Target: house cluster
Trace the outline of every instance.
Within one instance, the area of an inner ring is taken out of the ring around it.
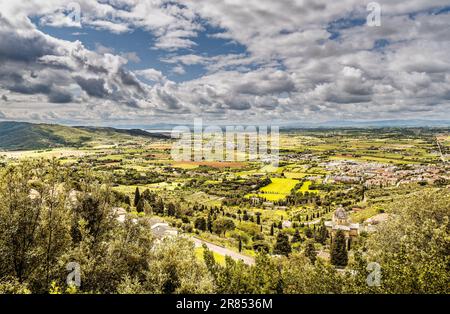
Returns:
[[[320,157],[314,154],[310,153],[306,153],[302,152],[303,153],[290,153],[281,155],[280,158],[281,161],[295,162],[306,161],[309,163],[315,162],[319,162],[321,161]]]
[[[364,183],[367,187],[374,186],[386,186],[413,183],[424,182],[431,184],[438,180],[443,179],[450,180],[450,175],[443,165],[429,165],[411,164],[406,167],[396,166],[381,163],[371,162],[364,162],[344,160],[322,163],[326,169],[332,173],[326,181],[331,181],[345,183]]]

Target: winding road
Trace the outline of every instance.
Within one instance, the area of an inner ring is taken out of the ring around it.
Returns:
[[[196,247],[201,247],[204,243],[208,248],[208,249],[221,255],[225,256],[229,256],[233,259],[236,260],[242,260],[245,264],[250,265],[254,265],[255,261],[253,257],[247,256],[218,245],[199,239],[195,237],[190,237],[190,238],[194,243]]]

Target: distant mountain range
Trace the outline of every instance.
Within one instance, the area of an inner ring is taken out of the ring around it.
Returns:
[[[283,127],[294,128],[328,128],[351,127],[450,127],[450,120],[433,120],[415,119],[410,120],[383,120],[361,121],[353,121],[349,120],[345,121],[331,121],[316,123],[301,123],[303,122],[285,123],[279,125]]]
[[[0,123],[0,150],[30,150],[51,148],[58,147],[80,147],[90,142],[96,141],[101,142],[125,140],[131,137],[156,138],[165,138],[170,137],[169,131],[178,124],[171,123],[161,123],[149,125],[142,125],[136,126],[132,129],[105,127],[81,126],[66,126],[54,124],[36,124],[24,122],[5,121]],[[319,123],[305,122],[295,122],[273,123],[273,125],[278,125],[282,129],[335,128],[374,128],[397,127],[450,127],[450,120],[417,120],[387,120],[365,121],[332,121]],[[204,127],[211,124],[204,123]],[[192,127],[192,125],[186,124],[188,126]]]
[[[96,141],[103,142],[113,140],[125,140],[131,137],[156,138],[163,138],[167,136],[156,133],[150,133],[140,129],[119,129],[107,127],[89,127],[77,126],[75,127],[52,124],[36,124],[24,122],[0,122],[0,150],[30,150],[60,147],[79,147],[84,145],[89,142]]]
[[[233,125],[258,125],[262,124],[277,125],[282,129],[322,128],[333,128],[354,127],[358,128],[373,127],[377,128],[392,127],[450,127],[450,120],[430,120],[420,119],[404,120],[399,119],[395,120],[379,120],[361,121],[343,120],[341,121],[337,120],[321,122],[299,122],[295,121],[287,122],[277,122],[277,121],[266,123],[228,123],[223,122],[216,124],[220,126]],[[164,130],[169,131],[174,127],[180,125],[185,125],[192,128],[192,121],[188,121],[185,123],[176,124],[172,123],[162,123],[147,125],[139,125],[133,127],[149,130]],[[213,124],[205,122],[203,124],[204,127]]]

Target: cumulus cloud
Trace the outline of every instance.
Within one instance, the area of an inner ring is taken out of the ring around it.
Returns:
[[[135,73],[140,76],[141,76],[146,79],[153,82],[163,82],[167,79],[166,78],[162,73],[162,72],[152,68],[147,68],[149,69],[139,70],[135,72]]]
[[[31,18],[37,18],[38,24],[56,27],[77,27],[78,20],[73,18],[74,9],[61,0],[18,2],[0,0],[0,89],[8,102],[8,108],[2,109],[3,114],[13,118],[22,115],[32,120],[73,121],[91,119],[110,121],[148,121],[149,117],[162,117],[167,119],[190,118],[201,115],[213,119],[245,120],[267,120],[273,118],[284,120],[368,119],[409,117],[419,114],[428,117],[450,117],[450,45],[448,0],[378,1],[382,8],[381,27],[370,27],[364,23],[367,15],[366,4],[356,0],[328,1],[324,0],[298,1],[249,0],[237,3],[233,0],[217,0],[141,1],[129,0],[97,1],[79,0],[79,22],[81,27],[105,30],[117,34],[126,34],[138,29],[152,34],[154,41],[147,43],[149,49],[157,50],[163,64],[167,65],[164,71],[147,66],[139,67],[141,59],[136,52],[118,52],[114,48],[97,44],[94,50],[88,50],[82,42],[57,39],[41,31]],[[202,42],[197,39],[201,36],[240,44],[245,51],[209,54],[196,52]],[[201,72],[186,81],[170,81],[176,77],[187,77],[192,66]],[[131,61],[139,70],[127,70]],[[212,27],[213,33],[202,34]]]
[[[171,72],[174,74],[178,75],[182,75],[186,73],[186,72],[185,68],[181,65],[176,65],[176,66],[172,68]]]

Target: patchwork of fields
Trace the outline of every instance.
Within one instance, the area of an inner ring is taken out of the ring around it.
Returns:
[[[236,162],[184,161],[172,161],[170,154],[170,139],[138,139],[134,142],[128,137],[118,143],[100,142],[77,148],[57,148],[41,150],[4,152],[0,153],[0,163],[16,163],[22,159],[55,159],[65,166],[74,168],[85,167],[100,177],[108,178],[119,201],[116,206],[124,208],[132,217],[158,216],[180,232],[218,245],[234,252],[241,246],[241,254],[254,256],[261,245],[271,251],[278,232],[286,233],[291,240],[297,230],[304,241],[307,237],[308,230],[317,228],[323,220],[330,220],[334,209],[341,204],[347,210],[352,221],[363,224],[370,218],[383,212],[387,205],[440,179],[447,173],[434,144],[432,134],[411,133],[403,134],[389,130],[384,133],[378,130],[321,131],[305,130],[289,133],[281,133],[280,163],[276,166],[253,161]],[[138,208],[136,201],[136,190],[154,196],[153,201],[158,200],[162,202],[144,204],[145,212]],[[447,135],[441,135],[443,154],[449,151]],[[224,265],[224,255],[215,251],[214,256],[219,264]],[[203,250],[200,246],[195,252],[198,259],[203,261]],[[326,250],[329,248],[315,243],[317,249]],[[292,247],[301,249],[303,245],[296,243]],[[369,183],[366,188],[362,189],[362,182]]]

